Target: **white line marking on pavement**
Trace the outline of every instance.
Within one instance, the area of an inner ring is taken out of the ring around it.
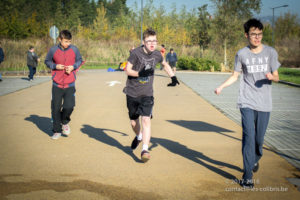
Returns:
[[[121,82],[117,81],[110,81],[105,83],[109,84],[110,87],[114,86],[116,84],[121,84]]]

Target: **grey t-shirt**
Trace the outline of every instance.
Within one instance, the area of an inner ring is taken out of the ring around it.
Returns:
[[[272,109],[272,90],[271,86],[272,82],[266,78],[266,73],[276,71],[280,66],[278,59],[278,55],[275,49],[271,47],[263,45],[263,48],[261,52],[256,54],[250,51],[250,47],[245,47],[237,52],[235,59],[235,66],[234,70],[241,73],[239,95],[237,104],[239,108],[250,108],[259,111],[266,112],[270,112]]]
[[[151,67],[155,70],[156,63],[160,63],[164,60],[160,52],[156,50],[150,54],[150,55],[144,52],[143,47],[138,47],[132,51],[130,56],[127,60],[133,65],[132,69],[136,71],[141,71],[144,67],[145,66],[147,70]],[[129,96],[133,97],[148,96],[153,96],[153,84],[154,76],[152,75],[153,76],[143,77],[131,77],[129,76],[126,83],[126,87],[124,88],[123,92]]]

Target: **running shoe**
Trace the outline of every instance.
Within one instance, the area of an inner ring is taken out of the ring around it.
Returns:
[[[132,142],[131,146],[131,150],[132,148],[133,150],[137,148],[137,147],[141,141],[142,140],[138,140],[138,139],[136,136]]]
[[[61,137],[61,133],[54,133],[52,137],[51,138],[55,140],[56,140]]]
[[[66,125],[62,125],[62,134],[67,135],[67,137],[70,133],[70,128],[69,124],[64,124]]]
[[[150,153],[148,151],[144,150],[141,152],[141,158],[144,163],[148,161],[150,158]]]
[[[253,170],[254,173],[258,171],[259,167],[259,163],[257,163],[259,162],[255,163]]]

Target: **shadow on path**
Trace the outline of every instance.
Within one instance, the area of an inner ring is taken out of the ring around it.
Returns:
[[[242,141],[241,139],[227,134],[223,132],[230,132],[232,133],[233,131],[220,127],[204,122],[200,121],[195,121],[177,120],[167,120],[167,121],[183,127],[189,129],[193,131],[206,132],[214,132],[219,134],[233,139],[238,141]],[[292,157],[290,156],[269,148],[263,147],[263,149],[267,150],[282,156],[298,161],[300,161],[298,158]]]
[[[236,180],[235,176],[221,169],[219,169],[225,167],[233,169],[239,171],[237,172],[242,172],[242,169],[236,166],[226,163],[212,159],[206,156],[202,153],[189,148],[177,142],[172,141],[167,139],[153,137],[151,140],[152,145],[150,146],[149,150],[151,150],[159,145],[165,148],[171,152],[175,154],[179,155],[196,163],[200,164],[210,170],[228,179]],[[206,163],[208,162],[212,164],[220,166],[220,167],[220,168],[216,167]]]
[[[51,137],[53,134],[52,130],[52,126],[51,119],[47,117],[41,117],[37,115],[30,115],[30,116],[25,118],[25,120],[29,121],[35,124],[38,128],[49,136]]]
[[[20,79],[23,80],[29,81],[31,79],[23,77]]]
[[[86,134],[90,137],[95,139],[103,143],[117,148],[121,150],[125,153],[132,157],[135,161],[139,163],[144,163],[139,159],[138,159],[131,149],[131,147],[129,146],[124,146],[118,141],[112,137],[107,133],[106,132],[108,131],[120,134],[123,136],[128,136],[127,134],[117,131],[109,129],[107,129],[95,128],[89,125],[83,125],[83,129],[82,127],[81,130],[84,134]]]

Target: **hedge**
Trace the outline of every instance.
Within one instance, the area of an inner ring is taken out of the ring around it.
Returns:
[[[182,57],[181,57],[178,59],[177,66],[178,68],[184,70],[203,71],[221,71],[221,69],[220,64],[214,61],[203,58]]]

